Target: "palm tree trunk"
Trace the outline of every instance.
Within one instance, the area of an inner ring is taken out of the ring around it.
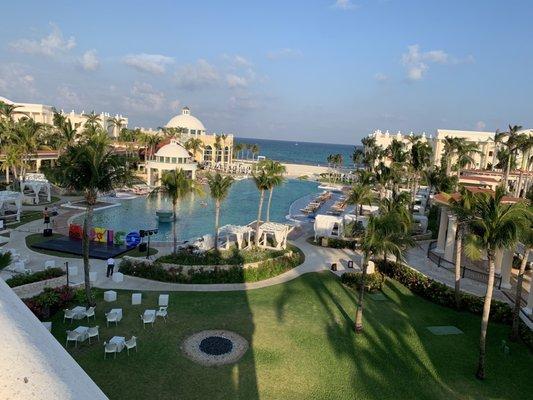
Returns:
[[[513,312],[513,316],[512,329],[510,337],[511,341],[517,341],[519,337],[520,310],[521,302],[521,298],[522,288],[525,270],[527,263],[529,258],[530,248],[527,247],[523,256],[519,272],[517,278],[515,300]],[[530,290],[533,290],[531,287]]]
[[[273,190],[273,186],[269,191],[269,196],[267,204],[267,210],[266,221],[269,222],[270,220],[270,210],[272,198]]]
[[[511,159],[512,155],[510,149],[509,152],[507,160],[506,167],[504,175],[504,187],[507,192],[508,189],[508,182],[510,171]]]
[[[217,200],[215,202],[215,251],[218,251],[218,238],[219,222],[220,206],[220,202],[221,201]]]
[[[463,227],[459,226],[456,234],[455,247],[455,301],[456,309],[460,309],[460,293],[461,271],[461,262],[462,240],[462,228]]]
[[[256,223],[255,242],[256,246],[260,245],[259,244],[259,230],[261,217],[263,204],[264,200],[264,190],[262,189],[261,191],[260,198],[259,202],[258,215]]]
[[[476,374],[476,378],[483,380],[485,376],[486,341],[486,338],[490,313],[494,282],[495,278],[495,270],[494,251],[488,248],[487,253],[489,269],[489,273],[486,292],[484,300],[482,315],[481,328],[479,346],[479,351],[478,366]]]
[[[363,257],[363,267],[361,279],[361,286],[359,290],[358,304],[357,305],[355,320],[355,332],[360,334],[363,330],[363,301],[365,285],[368,263],[369,255],[365,254]]]
[[[84,219],[82,237],[82,252],[84,271],[84,279],[86,299],[88,305],[91,306],[95,304],[92,298],[90,280],[90,274],[89,251],[90,239],[89,235],[92,224],[93,211],[93,207],[92,200],[86,197],[86,200],[88,204]]]
[[[177,212],[176,210],[177,206],[177,202],[173,200],[173,254],[176,255],[177,253]]]

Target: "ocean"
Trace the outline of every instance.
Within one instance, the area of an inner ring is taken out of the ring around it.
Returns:
[[[334,144],[306,142],[259,139],[239,137],[235,139],[235,143],[256,144],[259,146],[259,155],[278,161],[291,163],[313,165],[327,165],[327,157],[331,154],[342,154],[344,163],[347,166],[353,165],[352,160],[352,156],[355,145]],[[248,152],[248,157],[251,157],[251,152]],[[243,157],[247,157],[246,150]]]

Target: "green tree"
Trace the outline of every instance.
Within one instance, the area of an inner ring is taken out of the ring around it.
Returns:
[[[388,254],[395,256],[397,261],[403,261],[406,250],[416,244],[411,236],[402,229],[398,219],[398,215],[394,213],[390,213],[377,216],[371,216],[367,227],[361,241],[361,249],[363,253],[362,264],[362,273],[361,284],[359,290],[355,321],[355,332],[360,333],[363,329],[363,304],[366,277],[370,258],[376,256],[382,256],[386,258]]]
[[[194,138],[190,138],[185,142],[184,146],[187,150],[192,152],[193,156],[193,159],[196,159],[196,156],[199,151],[204,147],[201,139],[192,137]]]
[[[127,166],[126,160],[123,156],[117,155],[109,145],[109,140],[106,134],[101,133],[88,139],[69,146],[64,153],[58,159],[53,178],[63,187],[73,190],[83,192],[86,204],[86,211],[83,224],[82,247],[86,298],[89,305],[94,304],[90,288],[89,274],[90,270],[89,259],[89,235],[92,224],[94,206],[99,192],[108,192],[113,190],[117,187],[130,184],[132,175]]]
[[[486,193],[476,193],[472,208],[473,216],[468,225],[469,233],[465,239],[465,252],[471,259],[479,259],[485,251],[489,266],[487,287],[483,305],[479,347],[479,355],[476,375],[477,379],[485,379],[486,340],[495,276],[495,256],[497,251],[513,247],[517,243],[520,233],[530,227],[531,212],[524,203],[515,203],[511,204],[502,202],[505,194],[505,188],[500,186],[493,195]]]
[[[230,176],[223,176],[219,173],[214,174],[216,175],[207,174],[207,181],[211,196],[215,203],[215,250],[218,250],[218,240],[219,220],[221,204],[227,197],[229,193],[230,188],[234,181],[234,179]]]
[[[257,188],[260,192],[260,196],[259,200],[257,222],[256,220],[255,241],[255,245],[258,246],[259,244],[259,231],[261,219],[263,203],[264,203],[264,197],[265,191],[271,189],[271,179],[268,173],[262,168],[259,168],[252,172],[252,177]]]
[[[351,205],[355,205],[355,221],[357,226],[358,216],[363,215],[363,205],[367,204],[369,207],[374,199],[374,196],[369,186],[361,184],[355,184],[351,189],[347,197],[347,203]]]
[[[177,205],[180,200],[189,194],[194,193],[202,193],[200,188],[192,179],[188,177],[185,171],[181,169],[174,169],[176,170],[167,171],[163,174],[160,185],[153,190],[151,194],[153,196],[160,194],[170,199],[172,204],[173,220],[172,224],[173,230],[173,254],[177,254]]]
[[[515,299],[513,310],[513,319],[510,340],[517,341],[519,337],[520,315],[523,282],[526,266],[529,260],[529,255],[533,246],[533,227],[530,220],[529,226],[526,225],[520,236],[520,240],[523,245],[523,252],[519,270],[517,277]],[[533,289],[530,285],[530,290],[533,290]]]
[[[273,192],[275,187],[280,186],[284,181],[283,175],[286,173],[286,167],[279,162],[268,159],[264,160],[259,163],[259,168],[263,169],[268,175],[270,180],[269,195],[267,203],[266,220],[268,223],[270,220],[270,212]]]

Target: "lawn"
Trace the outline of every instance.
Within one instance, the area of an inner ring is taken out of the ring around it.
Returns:
[[[43,218],[43,211],[40,211],[36,210],[34,211],[24,211],[22,212],[20,217],[20,221],[10,222],[6,223],[6,228],[13,229],[30,222]]]
[[[376,399],[524,399],[530,397],[533,355],[522,345],[510,344],[510,354],[504,355],[500,350],[501,340],[507,338],[509,326],[491,324],[488,337],[487,378],[483,383],[474,378],[479,330],[479,317],[435,305],[415,296],[398,283],[388,279],[384,289],[385,301],[367,299],[365,311],[365,332],[357,337],[352,331],[355,295],[328,272],[305,275],[286,284],[245,292],[171,292],[169,322],[158,320],[153,328],[142,329],[138,316],[144,309],[156,307],[158,292],[144,293],[142,306],[130,306],[130,292],[119,292],[117,303],[105,304],[99,291],[96,324],[100,325],[102,342],[115,335],[138,336],[139,352],[128,356],[123,352],[114,359],[103,360],[103,344],[82,345],[80,349],[68,348],[71,354],[111,399]],[[251,347],[238,364],[220,367],[201,367],[181,355],[179,346],[186,337],[201,330],[218,328],[236,331],[250,341]],[[125,316],[118,327],[105,328],[103,312],[113,307],[123,307]],[[463,335],[435,336],[425,328],[436,325],[453,325],[464,331]],[[53,333],[63,344],[68,324],[63,324],[61,314],[53,317]]]
[[[57,251],[33,248],[32,245],[55,238],[65,237],[63,235],[54,233],[52,236],[44,237],[41,233],[37,233],[26,236],[26,246],[35,252],[48,255],[62,257],[81,259],[82,257],[78,255],[65,253]],[[141,257],[146,256],[146,252],[144,253],[140,253],[137,247],[136,247],[119,256],[115,257],[118,259],[124,256]],[[150,255],[156,255],[158,252],[158,250],[150,247]]]

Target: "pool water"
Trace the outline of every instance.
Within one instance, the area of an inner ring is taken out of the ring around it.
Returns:
[[[171,202],[162,195],[152,198],[141,197],[128,200],[118,200],[122,206],[102,210],[94,213],[93,226],[127,232],[158,228],[159,233],[151,238],[157,241],[172,241],[172,223],[158,223],[156,211],[161,209],[172,210]],[[178,222],[177,226],[178,240],[190,240],[214,231],[214,205],[206,187],[204,196],[190,195],[179,202],[177,209]],[[222,203],[220,217],[220,226],[227,224],[245,225],[256,219],[258,210],[259,192],[251,178],[234,182],[226,200]],[[288,180],[281,186],[276,188],[273,193],[270,217],[271,221],[280,222],[287,222],[287,218],[291,204],[297,200],[312,193],[319,193],[318,184],[310,181]],[[268,193],[267,191],[263,208],[263,220],[266,215]],[[77,217],[73,223],[82,223],[82,217]]]

